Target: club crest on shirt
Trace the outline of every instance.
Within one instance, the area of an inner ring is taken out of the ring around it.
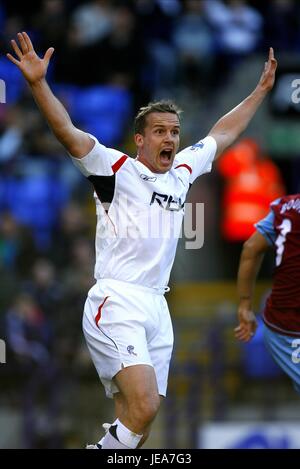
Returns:
[[[204,147],[204,143],[203,142],[199,142],[197,143],[192,146],[191,145],[191,150],[194,151],[198,151],[198,150],[203,148]]]

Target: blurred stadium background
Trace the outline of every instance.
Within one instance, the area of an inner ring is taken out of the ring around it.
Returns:
[[[300,3],[295,0],[250,1],[236,0],[160,0],[110,1],[51,0],[24,2],[0,1],[0,78],[6,82],[6,103],[0,104],[0,338],[6,341],[6,363],[0,363],[0,448],[79,448],[99,437],[101,424],[111,418],[112,404],[106,400],[83,341],[81,319],[83,305],[88,288],[93,284],[95,218],[91,186],[74,167],[43,121],[18,70],[6,58],[10,40],[18,31],[27,30],[41,55],[50,45],[56,49],[48,75],[51,86],[66,106],[76,125],[96,135],[104,144],[122,149],[133,157],[132,120],[137,108],[153,99],[172,98],[184,109],[182,147],[194,143],[206,134],[215,121],[247,95],[256,85],[270,46],[274,47],[279,66],[276,86],[255,117],[240,143],[223,157],[212,173],[199,179],[191,190],[189,201],[205,203],[205,241],[201,250],[185,249],[185,240],[181,239],[171,279],[168,299],[174,322],[175,346],[169,384],[169,395],[155,424],[147,448],[257,447],[268,448],[299,447],[300,425],[300,402],[290,382],[273,363],[265,350],[260,332],[247,347],[236,343],[232,334],[236,319],[235,279],[242,242],[253,231],[253,223],[267,213],[269,202],[281,194],[300,192],[300,142],[299,123],[300,105],[292,102],[292,81],[300,77]],[[265,260],[256,291],[256,312],[260,311],[269,288],[273,263],[271,254]]]

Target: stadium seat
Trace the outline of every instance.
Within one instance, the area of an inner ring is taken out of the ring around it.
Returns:
[[[70,85],[56,85],[55,89],[66,104],[73,120],[79,127],[94,135],[106,146],[113,146],[121,140],[126,124],[131,115],[132,107],[132,96],[128,90],[108,85],[104,86],[95,86],[83,88]]]
[[[51,238],[52,232],[58,220],[61,209],[68,199],[68,190],[65,184],[57,177],[47,174],[46,169],[44,174],[32,174],[25,175],[20,178],[14,177],[1,181],[0,186],[5,192],[6,196],[5,206],[1,209],[8,209],[19,222],[32,228],[35,240],[38,248],[43,249],[47,248]]]

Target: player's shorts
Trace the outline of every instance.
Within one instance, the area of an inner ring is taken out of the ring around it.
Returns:
[[[265,325],[264,326],[264,339],[267,347],[274,359],[281,368],[292,380],[296,391],[300,394],[300,338],[292,337],[275,332]]]
[[[92,359],[105,390],[107,397],[112,397],[118,390],[116,383],[111,380],[121,369],[134,365],[150,365],[155,369],[159,395],[166,396],[169,366],[173,347],[173,331],[168,306],[164,297],[165,289],[153,289],[130,283],[108,279],[100,279],[90,290],[84,307],[83,322],[83,329],[85,337]]]

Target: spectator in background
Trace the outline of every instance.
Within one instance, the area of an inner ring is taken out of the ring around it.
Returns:
[[[13,272],[9,270],[5,264],[4,266],[2,255],[0,255],[0,280],[1,278],[0,285],[0,330],[2,329],[4,312],[7,310],[11,303],[11,300],[15,294],[19,286],[19,279],[16,272]],[[1,332],[0,337],[2,337]]]
[[[28,227],[23,226],[14,218],[12,214],[8,212],[3,212],[0,218],[0,256],[2,265],[8,270],[20,276],[25,275],[32,266],[36,257],[37,253],[33,237]]]
[[[135,5],[137,18],[137,22],[140,28],[140,35],[144,38],[145,50],[145,57],[147,64],[142,70],[142,88],[145,92],[139,97],[142,103],[152,97],[168,96],[177,84],[177,75],[176,77],[177,61],[176,52],[172,38],[174,23],[181,11],[181,3],[177,0],[171,2],[167,0],[137,0]]]
[[[274,0],[271,2],[267,2],[265,20],[265,42],[266,46],[271,43],[275,45],[274,46],[278,51],[286,53],[290,51],[300,52],[300,6],[299,1],[291,0]]]
[[[267,214],[270,204],[274,198],[280,197],[285,193],[285,189],[279,169],[274,162],[263,153],[255,140],[248,138],[242,140],[237,144],[225,152],[218,161],[218,168],[220,172],[225,179],[225,186],[222,204],[222,235],[226,241],[235,242],[241,242],[246,240],[254,231],[253,225]]]
[[[84,237],[78,237],[73,239],[71,246],[71,252],[72,258],[68,264],[64,272],[64,275],[67,288],[69,287],[70,291],[82,293],[89,289],[94,284],[93,269],[92,267],[94,263],[94,248],[93,243],[90,238]]]
[[[22,147],[23,141],[24,113],[21,107],[17,105],[8,108],[6,113],[3,118],[0,122],[0,166],[3,172],[3,167],[12,162],[19,152],[20,148]]]
[[[7,344],[13,354],[17,367],[19,379],[23,375],[22,403],[24,416],[23,429],[26,448],[37,448],[43,446],[42,438],[48,438],[47,447],[57,448],[61,447],[60,436],[56,421],[59,405],[58,401],[59,391],[58,368],[53,358],[52,323],[48,320],[31,295],[21,293],[16,296],[6,314],[6,330]],[[42,402],[42,411],[38,414],[36,410],[38,402]]]
[[[187,88],[196,91],[203,91],[207,88],[211,74],[212,68],[214,64],[214,47],[212,31],[204,13],[204,2],[201,0],[185,0],[183,13],[179,16],[174,27],[173,38],[178,54],[180,83]]]
[[[101,81],[130,89],[137,95],[140,91],[140,70],[144,63],[144,44],[143,37],[138,31],[136,20],[133,10],[128,5],[121,4],[115,8],[111,16],[111,22],[112,28],[104,38],[97,42],[92,52],[93,56],[101,57],[101,61],[105,66],[99,66],[99,63],[95,63],[94,75]],[[93,65],[92,60],[89,64]]]
[[[60,0],[43,0],[39,10],[33,17],[33,28],[37,31],[40,49],[43,49],[50,41],[54,47],[59,46],[65,37],[67,21],[65,1]]]
[[[105,69],[103,60],[96,45],[105,39],[112,32],[112,19],[114,8],[109,0],[94,0],[77,7],[71,15],[70,21],[65,32],[65,39],[57,51],[56,64],[53,77],[56,81],[70,84],[74,84],[82,86],[89,86],[105,82]],[[80,62],[80,67],[77,66]]]
[[[0,7],[0,31],[3,31],[5,26],[6,15],[6,11],[5,10],[4,5],[1,4]]]
[[[23,289],[29,293],[35,300],[40,309],[44,312],[47,318],[55,322],[61,313],[61,304],[64,292],[58,277],[58,273],[55,268],[54,264],[48,259],[39,257],[33,264],[31,277],[25,280],[23,287]]]
[[[61,269],[70,265],[73,261],[73,245],[76,240],[84,237],[88,237],[91,231],[91,227],[89,223],[86,211],[77,202],[71,202],[62,209],[60,218],[59,229],[54,234],[51,252],[51,257],[54,261],[55,265]]]
[[[22,93],[25,90],[24,85],[20,79],[20,75],[5,61],[4,53],[8,46],[7,42],[7,38],[6,34],[10,35],[12,33],[16,32],[19,28],[23,26],[21,19],[22,18],[14,17],[6,20],[5,25],[3,29],[0,33],[0,77],[7,85],[9,82],[9,86],[6,86],[5,93],[5,102],[11,105],[17,102],[21,99]],[[7,111],[6,106],[0,105],[0,117]]]
[[[259,44],[262,39],[263,29],[263,18],[257,10],[248,5],[245,0],[228,0],[224,1],[218,0],[206,0],[205,4],[206,12],[209,21],[215,32],[215,37],[218,54],[218,71],[224,83],[224,78],[228,78],[228,74],[232,68],[248,55],[256,51]]]
[[[22,159],[25,153],[34,157],[43,155],[47,156],[61,153],[62,149],[51,137],[48,127],[41,120],[39,115],[35,109],[28,105],[25,94],[17,105],[8,106],[0,122],[0,164],[2,168],[0,179],[3,178],[3,171],[12,178],[17,172],[19,176],[26,174],[29,165],[23,166]]]
[[[89,70],[86,66],[86,53],[88,53],[89,49],[82,46],[80,42],[78,31],[74,25],[70,24],[66,29],[65,36],[57,52],[56,61],[53,74],[53,78],[56,82],[75,85],[81,85],[81,86],[93,83],[94,77],[87,71]],[[81,67],[78,67],[78,63],[80,63]]]
[[[71,24],[76,30],[78,34],[78,44],[85,46],[90,45],[104,38],[111,32],[112,26],[112,14],[113,12],[111,0],[92,0],[77,7],[73,13],[71,19]]]
[[[81,348],[83,343],[81,331],[82,325],[82,312],[86,297],[86,291],[90,289],[94,282],[93,274],[94,252],[94,246],[91,239],[83,236],[81,237],[75,236],[72,242],[70,239],[70,252],[71,258],[62,271],[62,276],[64,280],[64,294],[62,304],[62,310],[65,313],[58,318],[57,336],[58,340],[60,360],[67,370],[71,367],[76,365],[81,353]],[[68,334],[63,333],[68,328]]]

